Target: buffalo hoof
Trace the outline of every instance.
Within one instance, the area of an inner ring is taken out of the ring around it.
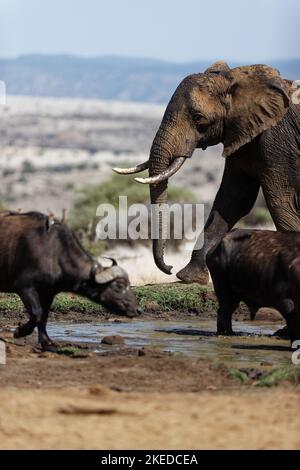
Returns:
[[[285,325],[285,327],[280,329],[276,331],[273,335],[274,336],[284,339],[290,339],[290,335],[288,331],[288,329]]]
[[[217,335],[218,336],[225,336],[227,337],[232,336],[236,336],[236,333],[232,330],[228,330],[230,331],[223,331],[219,332],[218,330]]]
[[[53,352],[57,352],[58,348],[58,346],[55,342],[51,340],[47,334],[42,334],[39,338],[39,342],[40,346],[43,351]]]
[[[29,336],[33,331],[35,326],[30,323],[29,323],[22,325],[20,324],[15,330],[13,335],[15,339],[22,338],[22,337]]]
[[[58,346],[54,343],[49,343],[45,344],[41,344],[41,347],[42,351],[50,352],[55,353],[59,352],[58,351]]]
[[[13,337],[16,339],[23,337],[22,336],[20,331],[20,327],[18,327],[14,330]]]
[[[198,264],[194,262],[190,262],[186,267],[181,270],[176,274],[177,278],[184,282],[189,283],[198,283],[202,285],[207,285],[209,281],[209,275],[208,270],[206,267],[202,267]]]

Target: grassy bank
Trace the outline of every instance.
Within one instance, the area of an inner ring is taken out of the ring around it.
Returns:
[[[158,285],[141,286],[133,288],[144,311],[190,311],[209,312],[216,309],[217,306],[215,297],[211,289],[206,287],[202,287],[197,284],[188,285],[178,283],[174,284]],[[104,310],[101,306],[73,294],[59,294],[55,299],[53,304],[52,311],[59,313],[65,313],[74,312],[92,314],[103,314]],[[0,313],[7,314],[11,313],[14,314],[23,312],[23,306],[18,296],[13,294],[0,294]]]
[[[272,367],[265,371],[261,371],[253,369],[248,369],[249,372],[257,372],[260,374],[258,376],[253,378],[249,377],[245,369],[239,369],[229,366],[228,369],[228,375],[232,378],[239,382],[243,383],[247,385],[254,385],[258,387],[271,387],[281,385],[285,383],[290,383],[294,385],[300,385],[300,365],[283,365],[285,366]],[[217,364],[217,367],[225,367],[223,364]]]

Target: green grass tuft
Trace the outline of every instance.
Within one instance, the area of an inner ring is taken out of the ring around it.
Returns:
[[[83,353],[82,348],[74,346],[62,346],[64,347],[59,347],[56,352],[59,354],[66,355],[70,355],[70,356]]]
[[[240,382],[245,383],[249,381],[247,374],[237,369],[232,367],[228,367],[228,373],[229,377]]]
[[[24,308],[22,303],[18,295],[14,294],[0,294],[0,313],[4,314],[13,313],[17,313],[22,312]]]
[[[140,286],[133,288],[142,308],[146,310],[153,310],[153,305],[156,306],[155,310],[166,311],[179,310],[177,311],[192,310],[198,310],[201,312],[211,312],[217,308],[217,302],[211,289],[207,287],[202,287],[197,284],[191,284],[189,285],[177,283],[171,284]],[[75,312],[99,315],[103,314],[104,310],[102,306],[87,299],[73,294],[63,293],[56,296],[53,303],[51,311],[61,313],[68,313]],[[24,309],[22,302],[16,294],[0,294],[0,313],[8,314],[11,313],[21,313]]]
[[[277,367],[272,369],[264,374],[257,384],[257,386],[264,387],[270,387],[279,385],[282,382],[290,382],[296,385],[300,385],[300,366],[292,365]]]
[[[135,287],[134,290],[141,305],[144,309],[153,304],[157,304],[162,311],[198,309],[204,312],[209,312],[217,308],[217,302],[210,288],[202,287],[197,284],[185,284],[176,283],[172,284],[152,285]]]

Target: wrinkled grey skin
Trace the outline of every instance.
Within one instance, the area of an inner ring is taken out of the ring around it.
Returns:
[[[264,65],[249,66],[230,69],[225,63],[219,62],[210,67],[205,73],[192,75],[184,79],[175,92],[168,105],[151,149],[149,172],[150,176],[156,175],[167,169],[174,158],[180,156],[191,157],[195,148],[204,148],[220,143],[224,144],[225,167],[222,181],[204,229],[204,245],[202,249],[193,251],[191,260],[188,265],[177,274],[178,279],[188,282],[198,282],[204,284],[208,283],[208,273],[205,260],[207,251],[215,244],[244,216],[252,209],[261,186],[277,230],[300,230],[300,106],[293,104],[290,99],[292,91],[291,82],[281,78],[278,71]],[[153,253],[156,264],[163,271],[169,274],[171,267],[166,265],[164,261],[165,239],[153,240]],[[151,203],[167,203],[167,180],[150,187]]]

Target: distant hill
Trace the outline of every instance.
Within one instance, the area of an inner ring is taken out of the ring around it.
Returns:
[[[168,100],[178,84],[186,75],[202,71],[213,62],[177,63],[156,60],[136,59],[117,57],[104,57],[86,58],[64,55],[28,55],[12,59],[0,59],[0,79],[6,82],[8,94],[21,95],[65,97],[78,97],[110,100],[133,101],[164,103]],[[269,65],[276,66],[286,78],[295,79],[300,79],[300,59],[295,60],[269,62]],[[231,66],[238,65],[231,62]]]

